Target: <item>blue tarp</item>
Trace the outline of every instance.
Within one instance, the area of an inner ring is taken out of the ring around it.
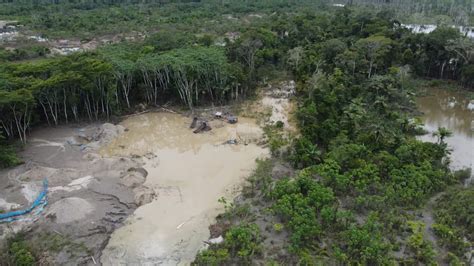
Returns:
[[[29,213],[37,207],[40,206],[44,206],[47,202],[47,196],[48,182],[46,178],[43,181],[43,189],[30,207],[26,208],[26,209],[14,211],[6,213],[0,214],[0,223],[3,222],[7,222],[15,220],[15,217],[24,215]]]

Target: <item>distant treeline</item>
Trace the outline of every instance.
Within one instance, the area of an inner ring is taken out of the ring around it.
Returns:
[[[0,4],[1,3],[29,4],[37,5],[42,4],[84,4],[105,5],[128,4],[143,4],[158,3],[158,4],[175,3],[201,2],[201,0],[0,0]]]
[[[411,10],[415,12],[429,11],[433,10],[449,12],[457,8],[463,8],[467,12],[471,12],[474,8],[474,3],[470,0],[349,0],[341,1],[333,0],[333,2],[348,4],[372,4],[379,5],[392,6],[402,8],[410,8],[415,10]]]
[[[416,13],[427,15],[442,15],[451,17],[456,24],[465,25],[472,24],[472,17],[474,13],[474,1],[470,0],[331,0],[332,3],[346,4],[351,5],[370,5],[382,9],[391,8],[399,13],[410,15]]]
[[[474,2],[470,0],[316,0],[311,2],[317,2],[329,4],[359,5],[364,4],[390,6],[409,10],[412,12],[434,12],[442,14],[453,14],[458,10],[462,10],[470,15],[474,9]],[[309,2],[306,0],[285,0],[273,1],[235,0],[0,0],[0,3],[34,4],[83,4],[106,5],[129,4],[149,4],[156,3],[160,4],[173,3],[182,3],[197,2],[223,4],[228,4],[231,2],[241,2],[245,3],[260,2],[264,4],[268,2],[276,3],[274,2],[293,4],[298,3]]]

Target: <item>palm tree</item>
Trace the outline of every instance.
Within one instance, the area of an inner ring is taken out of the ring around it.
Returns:
[[[444,144],[445,142],[444,143],[445,138],[450,137],[451,137],[453,133],[448,129],[443,127],[439,127],[437,131],[435,132],[431,135],[438,138],[438,144]]]

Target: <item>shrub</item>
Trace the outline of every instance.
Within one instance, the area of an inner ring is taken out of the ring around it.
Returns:
[[[280,223],[276,223],[273,225],[273,229],[277,232],[279,233],[280,232],[284,229],[284,225]]]
[[[24,238],[24,233],[19,233],[11,238],[7,239],[6,244],[4,250],[0,250],[0,265],[9,265],[24,266],[28,266],[37,265],[37,261],[32,248],[28,244],[28,243]]]
[[[11,243],[9,247],[9,252],[12,259],[15,265],[22,266],[26,266],[35,265],[36,260],[35,259],[30,249],[26,244],[24,241],[16,241],[12,243]]]
[[[261,249],[260,242],[261,242],[260,231],[256,224],[245,224],[230,228],[230,229],[225,235],[224,245],[229,250],[232,257],[237,257],[244,260],[248,261],[256,254],[260,253]]]
[[[0,134],[0,169],[9,167],[17,165],[21,163],[21,161],[17,156],[13,147],[4,143],[2,143],[2,137]]]
[[[211,249],[206,250],[199,252],[193,264],[196,265],[210,265],[214,266],[217,265],[221,265],[227,261],[228,261],[229,257],[230,257],[227,249],[223,248],[220,248],[215,250]]]
[[[456,179],[462,181],[463,181],[471,177],[472,173],[472,169],[470,168],[464,168],[466,169],[461,169],[454,172],[453,174],[455,178]]]
[[[412,233],[408,240],[408,246],[413,253],[417,261],[427,264],[434,264],[435,251],[433,250],[432,243],[428,241],[426,241],[423,237],[425,225],[423,222],[417,221],[409,221],[408,224]]]
[[[233,260],[240,264],[244,263],[248,263],[257,255],[261,253],[261,244],[262,240],[260,234],[260,230],[256,224],[241,224],[230,228],[225,234],[223,243],[219,244],[211,245],[208,250],[200,251],[192,265],[221,265],[229,263]]]
[[[352,225],[345,231],[341,235],[341,242],[340,247],[336,247],[335,255],[339,261],[352,265],[356,262],[362,265],[385,265],[389,264],[390,258],[387,253],[390,251],[390,245],[385,242],[381,233],[381,226],[377,221],[377,217],[374,215],[369,215],[368,221],[363,225]]]
[[[334,221],[336,216],[336,210],[332,207],[335,203],[335,196],[331,189],[325,187],[310,177],[303,174],[293,180],[287,179],[282,179],[276,183],[275,188],[272,192],[272,196],[276,201],[272,207],[274,211],[285,223],[291,234],[291,247],[292,251],[296,252],[301,248],[311,246],[320,239],[323,233],[323,225],[330,224],[328,220]]]
[[[310,166],[320,162],[321,160],[321,152],[319,148],[304,136],[293,141],[291,154],[290,159],[296,167],[300,167],[302,168]]]

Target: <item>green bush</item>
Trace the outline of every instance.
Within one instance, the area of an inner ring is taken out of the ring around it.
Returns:
[[[464,168],[466,169],[461,169],[454,172],[453,174],[456,180],[464,181],[472,176],[472,169],[470,168]]]
[[[278,233],[282,231],[284,229],[284,225],[280,223],[275,223],[273,226],[274,231]]]
[[[446,247],[455,254],[462,256],[470,245],[464,241],[462,233],[458,229],[449,227],[449,226],[442,224],[435,223],[433,226],[434,233],[439,237],[441,244]]]
[[[383,240],[380,224],[376,220],[376,216],[369,216],[368,220],[363,226],[355,225],[350,226],[346,231],[342,232],[340,239],[341,244],[336,249],[335,255],[340,262],[347,263],[351,265],[356,262],[365,265],[387,265],[390,261],[390,257],[389,253],[391,246]]]
[[[22,266],[26,266],[35,265],[36,261],[31,251],[25,242],[21,241],[19,242],[14,242],[10,244],[9,251],[13,261],[15,265]]]
[[[253,256],[259,254],[261,250],[260,242],[262,241],[260,234],[260,230],[256,224],[246,224],[242,225],[231,227],[225,235],[224,242],[225,247],[229,250],[232,257],[237,257],[245,261],[249,261]]]
[[[276,157],[276,156],[280,156],[281,149],[287,145],[288,144],[288,140],[286,136],[284,134],[282,130],[282,127],[279,127],[277,123],[276,125],[268,125],[264,127],[264,132],[266,136],[268,139],[269,147],[272,154]]]
[[[474,186],[470,186],[468,187],[457,187],[451,188],[437,200],[434,208],[435,220],[436,222],[433,227],[435,234],[439,237],[441,244],[447,248],[452,254],[461,257],[469,250],[469,243],[474,242],[474,210],[472,202],[474,202]]]
[[[261,244],[262,240],[258,226],[255,224],[241,224],[230,228],[225,234],[223,243],[211,245],[208,250],[200,251],[192,265],[222,265],[234,261],[240,264],[244,263],[245,264],[249,263],[254,258],[261,253],[262,248]]]
[[[296,167],[302,168],[310,166],[321,162],[321,156],[322,154],[320,149],[307,138],[301,137],[302,138],[295,139],[292,144],[292,150],[291,154],[290,159]]]
[[[269,190],[272,183],[272,174],[271,176],[273,166],[273,162],[270,160],[257,160],[257,166],[253,173],[247,178],[248,186],[244,186],[243,193],[247,197],[255,195],[257,191],[261,192],[264,196],[268,196]]]
[[[16,154],[15,149],[12,147],[4,143],[2,143],[1,134],[0,136],[0,169],[9,167],[17,165],[21,163],[21,161]]]
[[[408,224],[412,234],[410,236],[408,239],[408,246],[414,255],[416,260],[425,264],[431,264],[435,263],[434,257],[435,259],[436,254],[432,246],[432,243],[424,239],[424,232],[425,224],[420,221],[409,221]]]
[[[330,225],[335,222],[336,210],[333,206],[336,200],[334,194],[330,188],[327,188],[306,175],[302,174],[292,180],[288,179],[283,179],[277,182],[272,193],[272,198],[276,200],[272,207],[274,211],[284,222],[291,234],[291,248],[295,253],[301,248],[311,246],[321,239],[324,231],[323,228]]]
[[[474,208],[472,203],[474,202],[474,186],[470,186],[465,188],[459,187],[450,189],[436,201],[435,216],[437,222],[450,226],[457,226],[467,238],[473,240],[474,238]]]
[[[23,233],[19,233],[14,236],[6,240],[6,244],[4,249],[0,250],[0,265],[7,265],[28,266],[37,265],[38,262],[36,258],[32,248],[25,239]]]
[[[193,261],[193,265],[201,265],[205,266],[210,265],[214,266],[221,265],[228,261],[230,257],[229,252],[226,248],[219,248],[217,249],[210,249],[199,252],[194,262]]]

